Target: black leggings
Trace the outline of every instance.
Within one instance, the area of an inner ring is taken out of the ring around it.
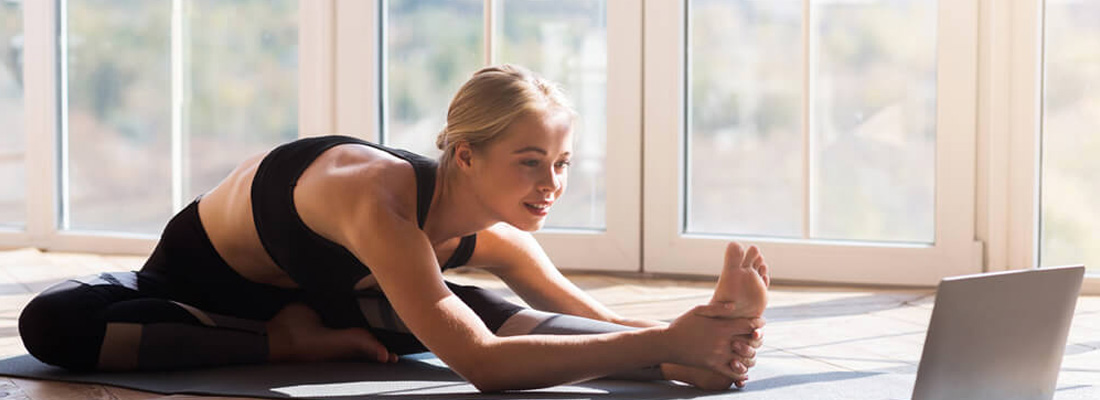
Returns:
[[[399,320],[380,290],[368,290],[351,293],[314,293],[259,284],[246,280],[229,267],[215,251],[200,223],[196,201],[180,212],[168,223],[155,250],[139,272],[106,273],[62,282],[47,289],[26,306],[19,319],[20,334],[28,351],[42,362],[74,370],[145,370],[267,362],[269,351],[265,323],[291,302],[302,302],[318,312],[324,324],[332,328],[365,327],[393,353],[406,354],[429,351]],[[488,290],[447,282],[447,286],[472,309],[494,333],[509,318],[523,308]]]

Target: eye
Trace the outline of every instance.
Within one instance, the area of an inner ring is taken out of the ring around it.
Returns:
[[[525,160],[521,161],[521,164],[525,166],[531,167],[535,167],[539,166],[539,160],[535,160],[531,159],[532,160]]]
[[[563,168],[567,167],[571,165],[571,162],[568,160],[562,160],[564,161],[560,161],[554,165],[558,168]]]

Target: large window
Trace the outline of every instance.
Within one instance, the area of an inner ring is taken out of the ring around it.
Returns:
[[[930,285],[945,275],[980,271],[981,248],[973,237],[973,139],[977,38],[968,27],[978,15],[973,3],[930,0],[819,1],[687,0],[647,3],[645,230],[646,270],[657,272],[715,274],[726,241],[736,240],[760,246],[769,256],[780,278]],[[684,15],[681,25],[672,15]]]
[[[934,1],[812,2],[812,8],[803,11],[803,1],[754,1],[698,0],[690,2],[688,169],[687,232],[799,238],[934,243],[935,93],[936,5]],[[809,13],[809,44],[803,43],[803,12]]]
[[[386,144],[433,157],[440,154],[435,145],[436,136],[445,126],[447,109],[453,95],[472,73],[484,65],[483,0],[430,1],[426,0],[389,0],[383,2],[385,9],[385,44],[383,48],[385,63],[384,130],[382,138]]]
[[[25,139],[24,130],[25,118],[24,111],[23,48],[24,44],[22,7],[20,1],[5,1],[0,4],[0,126],[4,126],[0,131],[0,227],[23,228],[26,222]]]
[[[1091,272],[1100,272],[1100,175],[1100,103],[1100,2],[1073,0],[1046,0],[1045,25],[1042,131],[1040,264],[1046,266],[1085,263]]]
[[[435,157],[440,153],[435,146],[435,137],[445,126],[448,106],[454,94],[473,72],[488,64],[511,63],[522,65],[559,84],[579,112],[574,133],[574,155],[566,193],[549,218],[546,226],[554,228],[581,228],[603,230],[606,226],[605,160],[607,137],[607,6],[605,0],[537,0],[518,2],[471,0],[456,1],[390,0],[385,3],[385,81],[383,139],[387,144]],[[484,17],[487,6],[495,20],[487,22]]]
[[[244,157],[297,136],[297,0],[268,1],[254,0],[222,1],[69,0],[64,3],[63,70],[63,164],[62,229],[97,230],[155,234],[182,203],[212,188]]]
[[[690,3],[690,65],[687,176],[688,214],[685,231],[703,233],[803,237],[803,144],[802,125],[803,95],[802,0],[737,2],[720,0],[697,0]]]

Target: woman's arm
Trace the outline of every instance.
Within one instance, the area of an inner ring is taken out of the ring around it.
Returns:
[[[416,337],[453,369],[482,391],[537,388],[580,381],[666,362],[675,362],[708,368],[732,377],[737,376],[728,365],[734,356],[728,351],[731,335],[752,331],[761,321],[731,320],[703,317],[705,305],[684,315],[670,326],[596,335],[527,335],[497,338],[468,306],[446,288],[428,238],[418,229],[414,218],[403,217],[385,207],[369,207],[351,218],[350,223],[359,227],[349,241],[349,249],[371,268],[381,288],[402,320]],[[713,306],[712,314],[722,313]]]
[[[628,326],[645,328],[659,326],[667,326],[668,322],[624,317],[604,305],[579,288],[559,271],[532,235],[505,224],[499,224],[479,233],[477,249],[469,261],[470,265],[490,272],[506,283],[508,287],[533,308],[543,311],[580,316]]]
[[[668,323],[662,321],[624,317],[597,301],[561,274],[532,235],[505,224],[499,224],[479,233],[478,245],[469,263],[496,275],[532,307],[543,311],[574,315],[638,328],[667,327]],[[757,330],[751,336],[739,338],[755,348],[761,347],[762,334]]]
[[[470,260],[469,265],[485,270],[499,277],[508,287],[533,308],[543,311],[573,315],[631,326],[648,327],[668,324],[664,323],[651,324],[643,326],[624,323],[625,319],[593,298],[561,274],[531,234],[502,223],[479,233],[476,249]]]

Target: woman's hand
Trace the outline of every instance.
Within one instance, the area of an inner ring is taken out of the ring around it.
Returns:
[[[752,346],[759,336],[758,330],[765,324],[763,318],[729,318],[731,309],[719,302],[695,307],[673,321],[666,331],[669,336],[669,345],[672,351],[673,362],[681,364],[705,368],[737,381],[743,381],[748,368],[755,364],[755,350]]]
[[[740,356],[731,362],[731,367],[735,370],[742,370],[746,371],[756,365],[755,358],[756,350],[762,346],[763,335],[761,329],[757,328],[750,333],[742,335],[738,335],[733,338],[732,350]],[[732,319],[749,319],[742,316],[741,312],[735,308],[735,303],[731,303],[712,302],[713,307],[697,308],[700,312],[700,316],[713,318]],[[747,375],[743,374],[741,377],[735,380],[736,387],[743,387],[744,383],[747,379]],[[760,318],[761,328],[765,322],[762,317]]]

